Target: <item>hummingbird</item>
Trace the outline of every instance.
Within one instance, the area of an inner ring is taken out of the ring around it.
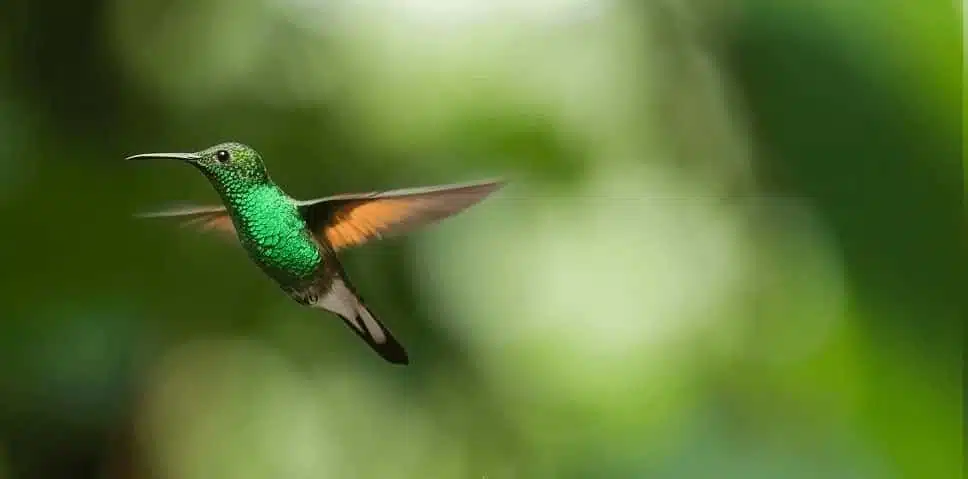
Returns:
[[[456,214],[477,203],[503,186],[504,182],[499,180],[339,195],[300,201],[291,197],[271,179],[261,155],[252,147],[236,142],[225,142],[194,153],[149,153],[130,156],[125,160],[169,159],[189,163],[204,175],[219,195],[223,205],[186,205],[135,215],[141,218],[173,218],[195,230],[213,232],[243,247],[248,257],[286,293],[299,304],[333,313],[385,360],[394,364],[409,365],[408,353],[387,328],[368,308],[340,264],[337,252],[381,238],[398,235]]]

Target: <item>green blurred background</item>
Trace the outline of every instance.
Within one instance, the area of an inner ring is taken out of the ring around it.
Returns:
[[[370,2],[342,0],[81,0],[63,3],[8,0],[0,17],[0,279],[0,478],[206,479],[295,478],[961,478],[962,461],[961,304],[965,244],[961,105],[961,7],[959,2],[714,0],[425,0]],[[293,304],[235,249],[211,237],[129,218],[132,212],[180,201],[211,202],[217,198],[200,174],[180,164],[125,164],[128,154],[200,149],[224,140],[244,141],[262,152],[276,181],[298,198],[505,176],[511,185],[471,210],[434,227],[346,253],[344,265],[370,304],[411,351],[410,368],[386,365],[335,319]]]

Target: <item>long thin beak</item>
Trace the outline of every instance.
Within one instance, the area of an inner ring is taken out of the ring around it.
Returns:
[[[137,160],[160,159],[168,159],[186,161],[196,161],[201,159],[200,155],[193,153],[148,153],[144,154],[139,154],[127,157],[126,160]]]

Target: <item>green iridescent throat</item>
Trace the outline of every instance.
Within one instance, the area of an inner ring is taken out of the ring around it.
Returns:
[[[321,254],[296,206],[284,192],[266,177],[256,178],[240,175],[230,170],[205,171],[225,203],[233,220],[242,244],[252,259],[268,274],[285,286],[298,286],[305,280],[311,279],[322,264]]]

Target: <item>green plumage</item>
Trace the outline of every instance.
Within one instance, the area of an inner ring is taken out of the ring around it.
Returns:
[[[322,255],[306,224],[292,200],[277,186],[270,184],[244,188],[239,192],[225,197],[241,243],[253,260],[285,289],[304,286],[322,266]]]
[[[409,360],[402,346],[366,307],[340,266],[335,251],[393,233],[398,233],[454,214],[481,200],[500,186],[499,181],[377,193],[351,194],[305,201],[294,200],[271,180],[260,155],[253,149],[239,143],[223,143],[195,153],[156,153],[131,156],[132,160],[163,158],[185,161],[201,171],[209,180],[220,196],[224,205],[170,210],[145,216],[177,217],[206,229],[228,233],[239,241],[254,263],[298,303],[336,313],[360,337],[385,359],[393,363],[407,364]]]
[[[285,290],[290,291],[309,286],[315,273],[321,268],[323,259],[318,246],[293,200],[272,182],[258,153],[238,143],[227,143],[203,151],[200,156],[214,156],[216,161],[211,163],[199,162],[195,164],[211,182],[222,198],[241,243],[253,261]],[[229,153],[229,163],[218,161],[217,154],[221,150]]]

